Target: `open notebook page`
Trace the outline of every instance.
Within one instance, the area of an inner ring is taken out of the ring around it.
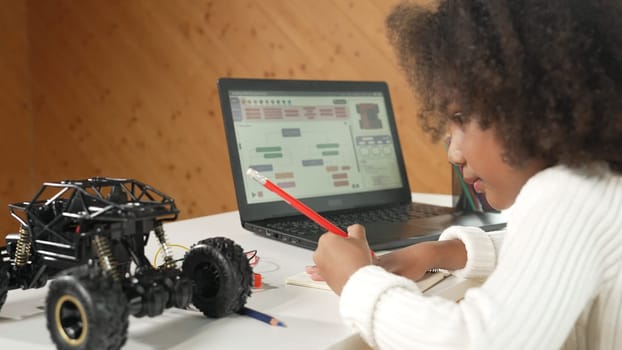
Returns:
[[[321,289],[330,290],[330,288],[325,282],[321,281],[316,281],[312,280],[308,274],[305,271],[289,277],[285,280],[287,284],[305,287]],[[424,278],[416,282],[417,285],[422,292],[423,292],[435,285],[449,275],[448,273],[444,272],[433,272],[431,273],[427,273]]]

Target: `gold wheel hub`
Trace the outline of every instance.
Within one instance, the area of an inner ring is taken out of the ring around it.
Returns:
[[[60,334],[64,342],[72,346],[79,346],[85,341],[88,333],[88,322],[83,304],[73,295],[63,295],[56,303],[54,315],[55,315],[55,323],[57,328],[58,334]]]

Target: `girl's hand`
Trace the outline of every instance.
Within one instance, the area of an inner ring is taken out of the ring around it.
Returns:
[[[348,227],[347,231],[350,236],[346,238],[330,233],[325,233],[320,237],[317,248],[314,254],[314,261],[316,265],[312,271],[311,278],[321,276],[331,288],[336,294],[340,295],[344,285],[352,274],[362,267],[373,264],[373,259],[365,235],[365,230],[363,226],[357,224]]]
[[[440,259],[437,248],[438,242],[422,242],[382,255],[378,260],[377,264],[389,272],[406,277],[415,281],[422,279],[427,271],[437,267]]]
[[[397,274],[411,279],[415,281],[422,279],[427,270],[434,267],[435,256],[434,245],[432,242],[425,242],[416,244],[390,252],[381,256],[377,256],[372,259],[374,264],[382,267],[389,272]],[[317,265],[305,267],[305,270],[312,280],[319,281],[325,281]]]
[[[316,266],[318,265],[314,265],[310,266],[306,266],[305,268],[305,272],[309,275],[312,280],[317,281],[325,281],[320,272],[320,269]],[[379,263],[379,258],[376,254],[372,258],[372,260],[373,264],[378,265]]]
[[[383,268],[389,272],[409,278],[415,281],[417,281],[424,277],[426,271],[435,268],[439,268],[451,270],[461,269],[465,266],[467,257],[464,245],[460,240],[450,240],[448,241],[429,241],[419,243],[393,251],[373,259],[373,263]],[[317,266],[307,266],[306,271],[314,281],[323,281],[324,279],[320,270]]]
[[[309,275],[312,280],[317,281],[324,281],[324,279],[321,274],[317,265],[312,265],[314,266],[306,266],[305,268],[305,272]]]

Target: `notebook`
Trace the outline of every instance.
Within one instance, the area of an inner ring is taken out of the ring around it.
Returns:
[[[327,283],[323,281],[316,281],[311,279],[310,275],[303,271],[295,275],[290,276],[285,280],[286,284],[304,287],[327,290],[331,290]],[[423,278],[416,282],[417,287],[419,288],[421,292],[424,292],[436,285],[449,275],[449,272],[440,271],[436,272],[429,272],[425,274]]]
[[[266,237],[313,250],[320,235],[326,231],[296,211],[275,194],[267,190],[246,175],[246,169],[252,167],[295,197],[345,230],[349,224],[358,223],[365,225],[368,240],[372,250],[383,250],[396,248],[427,240],[436,240],[443,229],[451,225],[479,226],[487,230],[498,229],[504,226],[505,218],[501,213],[471,210],[458,203],[465,203],[457,192],[454,207],[443,207],[411,202],[411,191],[409,186],[388,88],[385,82],[221,78],[218,83],[224,125],[241,224],[245,229]],[[426,172],[425,163],[412,168]]]

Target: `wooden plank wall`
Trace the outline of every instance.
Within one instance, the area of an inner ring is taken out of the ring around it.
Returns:
[[[35,186],[34,178],[33,129],[33,118],[31,101],[29,55],[27,23],[27,3],[23,1],[0,0],[0,31],[1,35],[0,43],[0,141],[0,245],[3,245],[3,238],[6,233],[17,232],[18,227],[14,220],[10,218],[6,205],[11,202],[26,200],[32,197]]]
[[[356,80],[386,80],[390,85],[412,191],[449,193],[449,170],[442,146],[430,144],[429,138],[421,133],[415,118],[416,104],[396,63],[393,52],[385,39],[384,18],[396,1],[376,0],[190,0],[42,1],[28,0],[27,5],[27,35],[29,42],[30,72],[31,88],[23,90],[21,79],[8,80],[4,90],[18,87],[17,92],[32,96],[32,109],[23,108],[25,121],[32,114],[32,157],[23,157],[14,173],[2,172],[1,186],[25,174],[31,174],[36,184],[44,181],[97,176],[132,177],[149,183],[176,198],[184,218],[234,210],[236,206],[215,81],[222,76]],[[24,36],[23,20],[10,33],[18,43]],[[25,193],[34,193],[38,186],[28,180],[15,185],[27,188]],[[24,3],[5,1],[21,13]],[[3,152],[2,165],[10,161],[10,152]],[[16,119],[7,113],[3,118]],[[15,95],[16,101],[25,99]]]

